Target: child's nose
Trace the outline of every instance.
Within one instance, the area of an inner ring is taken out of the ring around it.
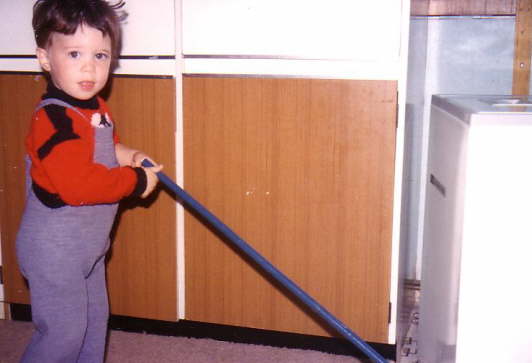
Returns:
[[[87,72],[93,72],[95,69],[95,61],[92,59],[86,59],[83,63],[82,67],[82,71]]]

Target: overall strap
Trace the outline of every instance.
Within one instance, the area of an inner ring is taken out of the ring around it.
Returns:
[[[72,110],[80,115],[85,119],[87,120],[87,117],[80,111],[75,107],[68,103],[56,98],[48,98],[44,100],[43,100],[39,103],[35,109],[35,112],[44,107],[50,105],[56,105],[71,109]]]

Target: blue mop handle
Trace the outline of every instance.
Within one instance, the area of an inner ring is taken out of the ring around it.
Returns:
[[[379,363],[386,363],[387,361],[369,345],[348,328],[340,321],[275,267],[214,215],[210,212],[181,188],[162,172],[158,172],[157,175],[160,181],[173,191],[185,204],[204,218],[219,232],[243,252],[292,293],[309,308],[322,318],[332,328],[343,336],[359,349],[374,362]],[[154,166],[149,160],[145,159],[141,164],[145,167]]]

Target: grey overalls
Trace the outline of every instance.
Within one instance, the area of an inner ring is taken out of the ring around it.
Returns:
[[[56,209],[48,208],[39,201],[33,192],[28,167],[26,176],[27,200],[16,243],[19,264],[22,272],[29,282],[32,308],[32,318],[36,329],[20,362],[58,363],[76,362],[97,363],[103,361],[109,311],[105,275],[105,255],[109,247],[109,234],[115,218],[117,204],[107,204],[88,206],[64,206]],[[113,139],[113,124],[107,127],[99,128],[95,127],[94,162],[102,164],[110,168],[118,166]],[[39,105],[37,109],[51,103],[70,108],[79,113],[74,107],[56,99],[47,99]],[[31,163],[27,157],[27,164]]]

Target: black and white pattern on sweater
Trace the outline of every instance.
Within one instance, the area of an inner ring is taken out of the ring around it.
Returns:
[[[99,128],[103,128],[112,127],[112,122],[109,116],[106,112],[106,114],[94,113],[91,118],[91,125],[94,127]]]

